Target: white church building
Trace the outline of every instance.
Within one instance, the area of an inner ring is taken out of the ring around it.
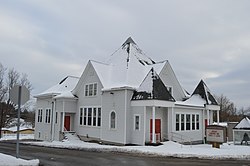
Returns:
[[[93,140],[105,143],[123,145],[129,144],[144,145],[147,143],[155,143],[167,140],[171,140],[179,142],[203,142],[205,135],[205,127],[214,122],[213,115],[217,114],[215,121],[219,122],[219,106],[211,92],[202,79],[198,84],[193,93],[189,94],[180,84],[168,60],[156,62],[144,54],[144,53],[130,37],[122,45],[110,58],[106,63],[89,60],[80,78],[71,76],[68,76],[54,86],[36,96],[37,100],[36,107],[35,139],[52,141],[55,140],[62,140],[65,133],[71,132],[76,134],[81,139],[87,141]]]

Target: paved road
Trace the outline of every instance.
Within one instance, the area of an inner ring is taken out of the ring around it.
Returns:
[[[250,166],[250,161],[238,160],[240,161],[232,160],[211,160],[189,159],[184,159],[164,157],[137,156],[135,155],[120,153],[97,152],[93,152],[73,150],[52,148],[41,147],[28,145],[24,145],[20,144],[20,157],[26,159],[39,159],[41,164],[45,166],[82,166],[80,165],[95,166],[99,165],[106,166],[114,166],[118,165],[121,166],[125,165],[136,166],[166,166],[211,166],[215,165],[222,166],[233,166],[237,165],[244,166]],[[15,156],[16,154],[15,148],[15,144],[7,142],[0,142],[0,153],[9,154]]]

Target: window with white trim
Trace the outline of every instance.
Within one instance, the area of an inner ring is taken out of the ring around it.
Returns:
[[[116,127],[116,114],[113,110],[110,114],[110,129],[115,129]]]
[[[87,121],[88,126],[92,126],[92,108],[88,108],[88,123]]]
[[[140,130],[140,116],[139,115],[135,115],[134,120],[134,130]]]
[[[184,124],[185,119],[185,115],[183,114],[181,114],[181,128],[182,132],[185,128],[184,129],[185,123]]]
[[[81,125],[83,125],[83,108],[80,108],[80,114],[79,118],[80,116],[79,123]]]
[[[176,131],[179,131],[180,129],[180,114],[176,114]]]
[[[83,125],[87,125],[87,108],[84,108],[84,114]]]
[[[50,123],[51,113],[51,109],[46,109],[46,114],[45,123]]]
[[[79,122],[80,125],[88,126],[99,127],[101,126],[101,107],[83,107],[85,108],[80,108],[80,112],[79,117],[80,117]]]
[[[85,96],[96,96],[97,94],[97,83],[92,83],[94,84],[86,84],[85,87]]]
[[[58,121],[58,112],[56,112],[55,115],[55,122],[57,125]]]
[[[97,120],[97,108],[93,108],[93,126],[97,126],[96,122]]]
[[[97,126],[101,126],[101,108],[99,106],[98,111],[98,115],[97,122]]]
[[[186,114],[186,130],[190,130],[190,125],[191,125],[190,121],[191,119],[190,118],[190,114]]]
[[[195,114],[192,114],[192,130],[195,130]]]
[[[38,109],[38,122],[42,122],[42,114],[43,110],[42,109]]]
[[[199,120],[199,114],[196,114],[196,130],[199,130],[199,123],[200,125]]]
[[[200,128],[200,118],[199,114],[176,114],[175,120],[176,126],[175,130],[178,131],[184,131],[195,130],[199,130]]]

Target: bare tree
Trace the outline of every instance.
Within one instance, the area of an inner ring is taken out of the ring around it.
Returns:
[[[28,78],[27,74],[24,74],[20,75],[20,73],[13,68],[8,70],[7,77],[6,74],[6,69],[0,62],[0,112],[1,110],[0,117],[0,139],[1,137],[1,129],[9,124],[13,119],[14,118],[16,118],[16,113],[15,106],[10,100],[8,95],[11,88],[12,88],[16,85],[25,85],[30,91],[32,88],[32,86],[28,79]]]
[[[0,63],[0,102],[2,102],[3,101],[5,96],[7,92],[7,88],[4,83],[4,77],[6,69],[7,68],[3,68],[5,67]]]
[[[237,112],[237,108],[235,107],[234,103],[230,101],[231,100],[227,98],[227,97],[222,94],[220,96],[216,96],[216,100],[217,100],[220,107],[220,121],[224,122],[235,121],[239,121],[241,117]]]

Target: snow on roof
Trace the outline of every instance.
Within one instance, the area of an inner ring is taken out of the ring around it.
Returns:
[[[204,104],[213,105],[218,105],[218,104],[211,92],[203,80],[202,79],[194,91],[192,95],[192,96],[195,95],[200,95],[202,99],[203,99],[207,102]]]
[[[109,59],[106,64],[94,61],[91,62],[99,77],[104,87],[103,90],[121,87],[127,87],[138,88],[141,83],[145,77],[152,67],[159,73],[163,68],[166,62],[167,61],[159,62],[157,63],[150,58],[146,56],[143,52],[132,39],[133,38],[128,38],[117,51],[114,52]]]
[[[78,98],[74,95],[73,95],[71,91],[66,91],[68,92],[64,92],[54,97],[55,99],[64,98],[69,98],[76,99]]]
[[[176,101],[175,104],[180,105],[193,106],[200,107],[204,107],[204,104],[206,104],[206,101],[199,95],[197,94],[192,95],[189,99],[188,99],[184,101]]]
[[[237,129],[250,129],[250,121],[248,117],[243,118],[234,128]]]
[[[174,104],[181,105],[191,106],[204,107],[206,103],[206,105],[218,105],[218,104],[211,92],[207,86],[204,82],[205,81],[201,80],[195,89],[191,97],[184,101],[178,101]]]
[[[171,95],[157,73],[155,72],[153,68],[148,72],[148,73],[146,77],[142,83],[136,91],[134,91],[134,93],[132,97],[132,100],[146,100],[155,99],[162,100],[173,101],[174,102],[175,100]]]
[[[46,96],[51,95],[58,95],[65,92],[69,92],[73,90],[74,89],[76,85],[79,80],[79,78],[74,76],[68,76],[66,77],[57,84],[53,86],[45,91],[35,96],[36,97]]]

